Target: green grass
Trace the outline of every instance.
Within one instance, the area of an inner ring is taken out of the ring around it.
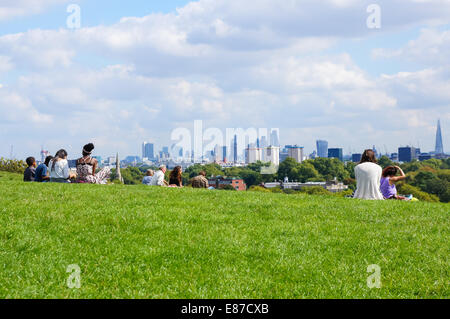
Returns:
[[[33,184],[20,183],[21,176],[0,172],[0,297],[5,298],[449,298],[449,205],[445,204],[362,201],[335,197],[178,189],[149,188],[145,186]],[[368,289],[367,284],[367,266],[374,263],[381,267],[382,289]],[[81,267],[81,289],[69,289],[65,283],[69,275],[66,270],[72,263]]]

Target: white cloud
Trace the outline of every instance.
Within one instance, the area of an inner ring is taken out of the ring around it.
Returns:
[[[405,59],[411,62],[418,62],[430,65],[440,65],[449,63],[450,55],[450,30],[438,31],[440,30],[425,28],[427,29],[422,29],[418,38],[410,41],[405,47],[397,49],[385,49],[381,48],[373,50],[372,54],[374,58],[394,58]]]
[[[0,21],[5,20],[10,20],[16,17],[31,15],[37,14],[42,12],[46,7],[57,4],[66,3],[70,2],[70,0],[15,0],[2,0],[0,4]]]
[[[388,139],[390,143],[402,143],[400,132],[406,133],[410,127],[429,130],[428,124],[419,122],[421,116],[430,122],[450,105],[449,69],[434,66],[418,72],[405,72],[377,77],[369,74],[346,53],[334,53],[330,49],[343,38],[368,36],[373,32],[366,27],[366,6],[371,2],[347,0],[307,1],[275,1],[263,0],[256,2],[214,0],[203,0],[189,4],[172,14],[153,14],[143,17],[127,17],[110,26],[98,26],[73,30],[34,30],[0,37],[0,73],[20,69],[20,76],[0,91],[0,116],[11,128],[10,138],[19,138],[17,132],[24,129],[24,115],[33,125],[33,134],[50,143],[53,148],[68,142],[74,147],[93,138],[109,152],[137,152],[142,139],[167,140],[171,129],[179,125],[187,126],[195,119],[203,119],[209,127],[279,127],[292,139],[283,141],[299,143],[319,137],[328,138],[332,144],[347,143],[353,145],[372,144],[374,139]],[[436,0],[410,2],[397,0],[382,2],[383,18],[382,33],[429,21],[443,23],[450,15],[450,3]],[[387,56],[406,56],[415,61],[422,57],[432,57],[433,61],[444,61],[448,53],[448,33],[429,29],[399,53],[378,52]],[[52,123],[51,127],[35,127],[40,123]],[[400,140],[391,141],[391,133]],[[9,105],[16,105],[17,109],[11,111]],[[55,131],[61,132],[57,139],[54,135]],[[386,113],[394,116],[386,118]]]

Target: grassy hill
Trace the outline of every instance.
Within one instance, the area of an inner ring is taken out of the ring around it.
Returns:
[[[407,298],[449,298],[449,244],[450,225],[448,204],[386,202],[373,202],[333,197],[178,189],[149,188],[144,186],[31,184],[22,183],[17,175],[0,172],[0,298]],[[368,289],[367,284],[367,266],[375,263],[381,267],[382,289]],[[81,268],[81,289],[68,289],[66,282],[68,277],[67,266],[75,263]]]

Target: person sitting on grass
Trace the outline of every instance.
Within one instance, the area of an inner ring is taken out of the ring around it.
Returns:
[[[182,167],[180,166],[176,166],[172,171],[170,175],[169,182],[170,187],[183,187],[182,182]]]
[[[26,164],[29,166],[25,169],[23,181],[26,182],[32,182],[35,180],[36,162],[34,157],[28,157],[26,160]]]
[[[68,154],[63,148],[56,153],[54,158],[49,162],[50,174],[50,182],[55,183],[70,183],[70,179],[75,178],[75,174],[70,173],[69,166],[67,159]]]
[[[198,176],[195,177],[191,179],[190,184],[191,184],[193,188],[205,188],[205,189],[209,188],[209,183],[207,179],[206,178],[206,173],[205,171],[201,171]]]
[[[357,184],[357,188],[353,198],[361,199],[374,200],[385,200],[380,190],[380,184],[382,172],[382,168],[377,164],[376,156],[374,151],[370,149],[364,151],[360,162],[355,168],[355,175]]]
[[[148,171],[147,169],[146,175],[143,179],[142,184],[149,186],[151,185],[152,179],[154,175],[154,171],[150,169]]]
[[[48,167],[49,163],[53,158],[53,156],[47,156],[44,162],[45,163],[41,163],[36,169],[35,180],[35,182],[43,183],[41,182],[47,182],[51,179],[50,178],[48,175]]]
[[[385,199],[409,200],[411,200],[411,197],[404,197],[398,195],[395,183],[402,180],[406,179],[406,176],[402,169],[398,166],[389,166],[384,169],[382,173],[381,184],[380,189]],[[398,172],[401,176],[396,176]]]
[[[159,170],[155,172],[154,177],[153,175],[152,180],[150,186],[168,186],[167,182],[165,180],[165,174],[167,170],[166,166],[165,165],[161,165],[159,168]]]
[[[111,172],[109,167],[105,167],[96,174],[96,170],[98,166],[98,162],[95,158],[91,157],[91,155],[94,149],[94,144],[90,143],[84,146],[82,152],[83,157],[78,159],[76,163],[77,177],[77,183],[100,184],[106,184]]]

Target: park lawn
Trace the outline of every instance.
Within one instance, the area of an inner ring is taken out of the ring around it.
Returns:
[[[107,185],[103,186],[22,183],[14,174],[0,172],[0,298],[297,298],[449,298],[449,241],[450,227],[449,204],[362,201],[337,197],[260,193],[157,188],[138,186]],[[381,288],[369,289],[367,285],[367,267],[372,264],[381,266]],[[69,289],[67,267],[74,264],[81,268],[81,289]]]

